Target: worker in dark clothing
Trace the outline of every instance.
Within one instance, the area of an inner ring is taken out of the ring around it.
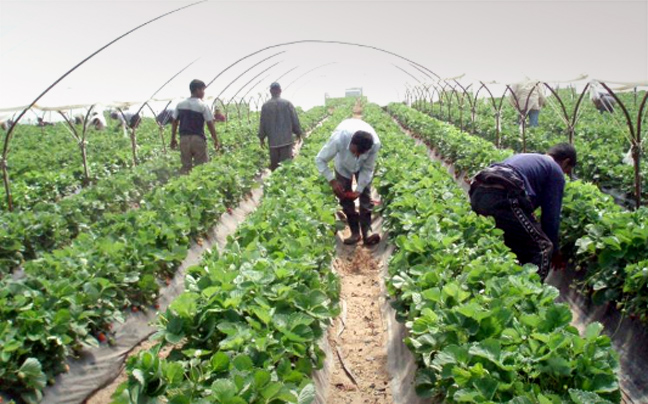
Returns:
[[[173,118],[173,114],[174,110],[172,109],[165,109],[156,116],[156,121],[159,125],[164,126],[168,124],[172,124]]]
[[[268,143],[270,158],[270,169],[274,171],[282,161],[293,159],[293,147],[295,142],[292,135],[294,134],[301,140],[302,131],[296,111],[292,103],[285,99],[281,98],[281,86],[276,82],[271,84],[270,91],[272,98],[262,105],[258,135],[261,146],[265,148],[265,139],[268,138]]]
[[[471,182],[470,195],[472,209],[478,214],[494,217],[497,228],[504,230],[504,242],[517,256],[521,264],[532,263],[536,265],[542,281],[546,278],[552,265],[559,268],[564,267],[558,241],[562,201],[565,184],[564,174],[570,175],[577,162],[576,151],[572,145],[565,143],[552,147],[546,155],[531,153],[517,154],[502,162],[494,164],[478,173]],[[541,210],[541,223],[536,219],[534,212],[539,206]]]
[[[597,93],[595,97],[592,97],[592,101],[597,110],[602,114],[606,112],[614,113],[614,107],[616,102],[612,95],[605,93],[599,92],[601,93]]]

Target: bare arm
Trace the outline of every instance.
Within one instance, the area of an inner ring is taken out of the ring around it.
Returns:
[[[207,121],[207,126],[212,138],[214,142],[214,145],[217,151],[220,147],[220,143],[216,133],[215,124],[214,126],[214,121]]]
[[[172,129],[171,144],[171,148],[174,149],[177,145],[177,131],[179,124],[179,120],[175,119],[172,122]]]

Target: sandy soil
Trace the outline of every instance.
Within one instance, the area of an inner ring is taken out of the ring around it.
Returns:
[[[345,309],[338,320],[338,328],[329,332],[329,340],[334,358],[330,381],[328,403],[333,404],[380,404],[392,402],[389,383],[390,379],[387,368],[387,336],[380,309],[381,288],[380,283],[380,263],[373,258],[369,249],[359,245],[355,247],[343,246],[335,263],[335,267],[341,278],[341,298]]]

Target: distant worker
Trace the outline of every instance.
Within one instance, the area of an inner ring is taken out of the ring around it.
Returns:
[[[270,169],[274,171],[282,161],[288,160],[293,158],[293,145],[294,147],[293,132],[301,141],[302,131],[296,111],[292,103],[287,100],[281,98],[281,87],[279,83],[273,82],[270,87],[270,91],[272,98],[262,105],[259,128],[259,137],[261,146],[265,148],[265,140],[267,137],[270,157]]]
[[[380,141],[373,127],[360,119],[351,118],[343,121],[337,126],[329,140],[319,152],[315,160],[318,170],[329,182],[334,193],[339,199],[351,231],[351,236],[344,240],[344,244],[350,245],[357,244],[362,236],[365,245],[373,245],[379,242],[381,237],[377,234],[371,235],[371,230],[373,203],[371,197],[371,187],[377,156],[381,146]],[[335,157],[335,174],[329,169],[328,163]],[[360,212],[356,212],[355,200],[360,197]],[[352,191],[352,185],[354,176],[357,182],[356,191]]]
[[[173,109],[165,109],[156,116],[156,121],[159,125],[164,126],[168,124],[171,124],[173,120]]]
[[[564,174],[570,175],[577,162],[576,149],[571,145],[564,142],[551,148],[546,155],[533,153],[517,154],[500,163],[496,163],[481,171],[473,178],[469,192],[472,209],[481,215],[494,217],[496,227],[504,231],[504,243],[516,254],[520,264],[533,263],[538,267],[538,273],[543,283],[549,272],[552,264],[559,269],[564,266],[558,242],[562,201],[565,184]],[[541,223],[537,221],[533,211],[541,207]]]
[[[13,121],[12,119],[8,119],[6,120],[0,121],[0,128],[1,128],[6,131],[13,125]]]
[[[103,131],[106,128],[107,124],[104,116],[103,111],[99,111],[93,110],[88,118],[88,127],[95,127],[93,128],[99,131]],[[73,122],[78,125],[82,125],[86,117],[86,114],[76,114],[73,118]]]
[[[528,81],[527,81],[511,85],[511,90],[515,93],[510,95],[509,100],[511,105],[519,112],[518,123],[521,123],[522,117],[529,116],[529,127],[537,127],[539,123],[539,116],[541,108],[543,108],[546,103],[546,99],[544,93],[544,86],[541,82]]]
[[[602,114],[606,112],[613,113],[616,101],[612,95],[596,81],[594,80],[589,83],[590,98],[597,110]]]
[[[51,122],[43,121],[45,120],[41,117],[38,117],[37,120],[36,126],[41,127],[49,126],[53,126],[54,124]]]
[[[217,122],[225,122],[226,120],[226,116],[222,114],[222,113],[219,107],[215,107],[214,110],[214,120]]]
[[[213,115],[209,106],[203,101],[206,86],[204,82],[200,80],[192,80],[189,87],[191,93],[191,97],[178,103],[173,114],[171,148],[173,149],[177,148],[177,133],[179,127],[180,137],[180,150],[182,167],[180,173],[188,173],[194,166],[208,162],[209,158],[207,147],[207,143],[204,131],[205,122],[206,123],[214,143],[215,150],[219,150],[220,146],[219,140],[216,133]]]
[[[141,118],[140,114],[127,111],[122,111],[116,110],[112,111],[110,115],[111,119],[118,121],[117,129],[121,128],[123,129],[128,128],[133,129],[138,127],[141,122]]]

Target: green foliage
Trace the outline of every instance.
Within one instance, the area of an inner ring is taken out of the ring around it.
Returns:
[[[609,337],[601,335],[602,325],[591,323],[582,337],[570,323],[572,314],[566,305],[554,303],[559,294],[555,288],[541,283],[534,266],[520,267],[502,240],[501,232],[495,228],[492,220],[473,214],[464,194],[443,167],[429,160],[425,150],[413,147],[413,141],[402,136],[398,127],[378,109],[366,107],[364,118],[380,132],[383,145],[377,188],[384,199],[382,213],[397,248],[389,264],[388,292],[394,299],[393,304],[410,332],[406,343],[417,359],[419,367],[416,381],[418,394],[424,397],[435,397],[445,402],[500,403],[576,402],[577,390],[600,402],[619,402],[620,396],[616,374],[618,367],[617,354],[611,349]],[[445,144],[453,142],[450,130],[442,132]],[[462,147],[471,148],[472,142],[464,142]]]
[[[618,307],[643,320],[648,321],[648,305],[641,304],[646,301],[647,292],[644,287],[626,286],[626,273],[631,272],[639,262],[648,259],[648,208],[642,208],[636,211],[626,211],[614,203],[611,197],[600,192],[596,186],[579,180],[567,182],[563,203],[561,229],[561,251],[580,267],[588,270],[583,282],[584,288],[592,297],[595,303],[617,302]],[[415,110],[399,104],[392,104],[387,108],[402,124],[413,131],[457,167],[470,173],[474,173],[491,162],[499,161],[514,153],[509,149],[496,149],[492,143],[460,131],[454,126],[441,122]]]
[[[339,314],[339,281],[331,269],[331,259],[335,252],[334,240],[336,200],[311,161],[338,122],[349,114],[349,107],[336,112],[326,123],[312,133],[295,161],[283,165],[266,180],[262,203],[239,227],[224,249],[207,256],[200,265],[189,270],[186,280],[186,291],[175,300],[159,321],[158,346],[130,360],[127,366],[129,379],[114,396],[116,403],[142,403],[159,402],[182,403],[273,403],[311,404],[314,399],[314,387],[310,380],[313,369],[321,368],[325,356],[317,344],[332,318]],[[160,348],[169,345],[175,346],[167,359],[151,361]],[[174,377],[169,377],[167,369],[172,369]]]
[[[620,108],[613,114],[602,114],[597,111],[587,95],[580,107],[574,137],[574,144],[580,155],[586,157],[579,160],[577,171],[578,176],[603,188],[619,192],[627,198],[632,199],[635,191],[634,184],[634,168],[622,161],[630,146],[629,132]],[[459,102],[453,99],[451,103],[438,104],[418,103],[416,108],[455,125],[463,125],[463,129],[495,144],[497,135],[494,113],[490,99],[483,99],[475,105],[475,123],[470,120],[470,105],[466,98],[461,109]],[[541,111],[538,128],[526,127],[526,151],[543,153],[556,143],[568,141],[567,126],[556,101],[550,101],[556,108],[548,106]],[[502,112],[500,140],[502,146],[519,152],[523,151],[523,142],[517,122],[518,113],[508,100],[504,100]],[[559,90],[559,94],[565,103],[568,111],[572,113],[579,95],[567,90]],[[620,94],[621,98],[636,119],[638,107],[630,94]],[[642,171],[644,182],[642,194],[644,201],[648,200],[648,188],[646,181],[648,177],[648,165],[643,164]],[[648,151],[644,143],[644,157]],[[500,99],[494,100],[499,106]],[[639,93],[639,101],[643,95]]]
[[[24,263],[25,276],[17,279],[9,275],[0,280],[0,377],[3,391],[25,398],[39,393],[42,388],[19,377],[18,370],[28,357],[38,361],[48,379],[63,371],[67,356],[75,354],[85,346],[97,346],[99,335],[109,333],[111,323],[123,321],[124,309],[145,309],[157,300],[160,285],[174,273],[179,263],[185,258],[191,237],[203,235],[227,209],[234,206],[256,186],[255,176],[267,163],[267,152],[260,148],[254,129],[249,124],[231,123],[224,138],[235,140],[209,163],[196,167],[187,176],[175,176],[162,185],[155,187],[137,199],[138,206],[134,209],[107,211],[88,222],[93,214],[85,211],[78,212],[78,217],[88,213],[88,218],[80,219],[84,231],[66,245]],[[313,113],[322,117],[323,109],[318,107]],[[311,125],[319,119],[307,118]]]

